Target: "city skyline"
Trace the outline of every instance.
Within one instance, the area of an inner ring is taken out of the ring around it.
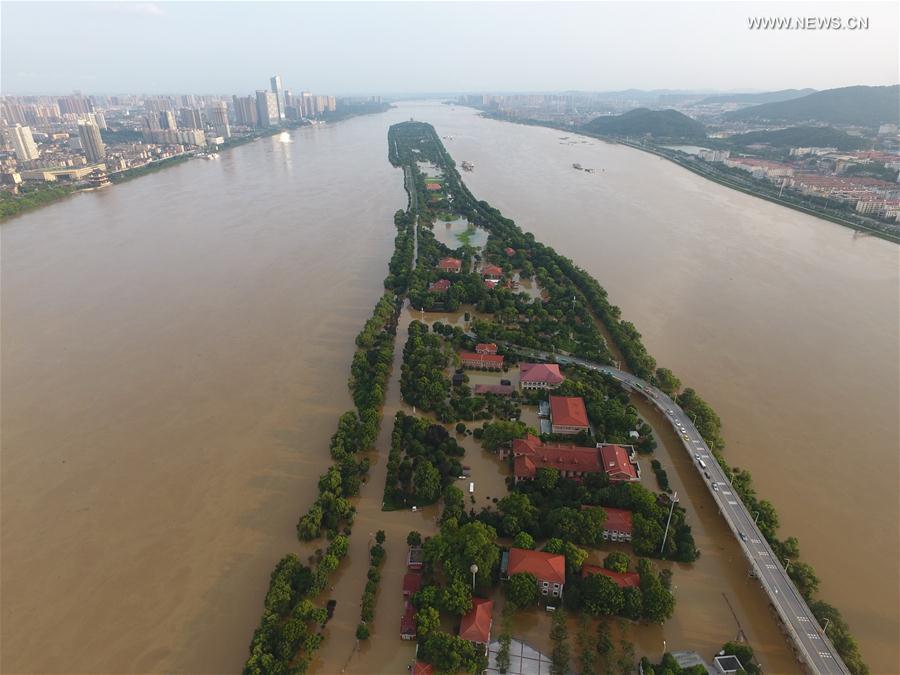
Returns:
[[[234,93],[271,89],[269,78],[277,73],[292,90],[328,90],[340,95],[365,93],[611,91],[626,89],[712,91],[758,91],[808,87],[823,89],[854,85],[892,85],[900,79],[895,56],[898,10],[893,3],[830,3],[826,5],[745,3],[712,6],[706,3],[566,3],[551,6],[545,3],[375,3],[355,4],[348,14],[348,3],[37,3],[5,2],[2,11],[2,81],[5,95],[59,94],[79,90],[96,94],[205,92]],[[826,16],[868,18],[868,30],[754,31],[747,26],[750,16]],[[104,49],[81,49],[73,60],[72,32],[86,44],[104,44]],[[215,32],[195,30],[212,17],[217,21]],[[21,26],[41,25],[41,40]],[[427,54],[428,59],[406,59],[407,54]],[[705,40],[716,49],[696,49]],[[514,32],[509,17],[516,16]]]

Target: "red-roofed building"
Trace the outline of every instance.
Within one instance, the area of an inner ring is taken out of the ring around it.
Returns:
[[[506,577],[521,573],[530,573],[537,579],[542,595],[547,596],[561,598],[565,581],[565,559],[563,555],[517,548],[511,548],[508,553]]]
[[[426,183],[426,190],[434,192],[439,191],[443,188],[442,187],[439,183],[435,183],[431,182],[430,183]]]
[[[636,458],[633,446],[624,446],[612,444],[598,444],[604,470],[611,482],[640,481],[640,467]]]
[[[400,628],[400,637],[404,640],[415,640],[417,631],[416,622],[416,611],[414,606],[408,601],[405,604],[404,613],[401,619]]]
[[[551,389],[560,385],[565,379],[561,373],[557,364],[548,364],[520,363],[520,385],[522,389]]]
[[[490,633],[492,625],[492,614],[493,604],[491,600],[472,597],[472,609],[462,617],[458,636],[477,645],[483,645],[485,649],[490,642]]]
[[[596,565],[583,565],[582,570],[582,577],[585,578],[597,574],[601,574],[613,580],[620,588],[639,587],[640,583],[640,574],[633,572],[622,573],[604,568]]]
[[[460,356],[462,367],[491,370],[502,370],[504,359],[503,355],[489,354],[482,354],[467,352],[461,352]]]
[[[458,259],[450,257],[446,257],[441,259],[438,264],[438,268],[446,272],[455,273],[460,273],[462,262]]]
[[[413,667],[412,671],[412,675],[434,675],[434,669],[432,665],[427,663],[416,661]]]
[[[424,550],[420,547],[414,546],[410,546],[408,551],[407,564],[408,568],[412,570],[419,570],[423,568],[424,564]]]
[[[503,277],[503,269],[493,264],[487,263],[481,267],[481,275],[483,279],[498,281]]]
[[[409,598],[417,592],[419,591],[422,585],[422,574],[417,572],[410,572],[405,575],[403,581],[403,588],[402,590],[404,598]]]
[[[513,440],[512,451],[514,458],[514,472],[515,481],[533,479],[538,468],[553,468],[559,471],[561,477],[580,478],[587,474],[601,473],[603,469],[597,448],[582,447],[552,443],[542,443],[540,439],[530,434],[524,438]]]
[[[480,343],[476,344],[475,353],[482,354],[496,354],[498,349],[496,343]]]
[[[448,291],[452,285],[450,281],[446,279],[439,279],[429,285],[428,290],[431,292],[444,293]]]
[[[516,253],[516,250],[510,247],[506,247],[504,250],[505,254],[509,257],[513,257]]]
[[[578,397],[549,396],[550,409],[551,431],[555,434],[576,434],[590,429],[587,413],[583,399]]]
[[[603,534],[604,540],[621,541],[631,541],[633,528],[632,519],[632,513],[628,510],[606,507],[602,507],[607,516],[603,526]]]
[[[475,384],[472,392],[477,395],[493,394],[503,396],[511,396],[515,389],[510,385],[497,385]]]
[[[490,290],[495,288],[500,285],[500,281],[495,279],[484,279],[483,282],[484,287]]]

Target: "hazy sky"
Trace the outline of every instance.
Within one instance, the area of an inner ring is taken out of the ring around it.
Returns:
[[[0,87],[5,94],[67,93],[76,88],[88,93],[248,93],[267,86],[270,74],[281,73],[286,88],[336,94],[456,91],[503,91],[653,89],[737,89],[826,88],[856,84],[890,84],[898,82],[898,2],[766,3],[727,2],[489,3],[333,3],[157,2],[153,3],[1,2],[2,33]],[[869,31],[760,31],[747,28],[750,16],[810,16],[869,17]]]

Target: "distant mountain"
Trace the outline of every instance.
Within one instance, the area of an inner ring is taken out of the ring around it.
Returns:
[[[584,126],[585,130],[593,133],[624,136],[631,135],[650,135],[657,138],[693,140],[706,138],[705,127],[699,122],[675,110],[652,110],[645,108],[638,108],[617,116],[604,116],[593,119]]]
[[[785,129],[770,131],[760,131],[734,135],[722,140],[724,144],[743,147],[754,144],[766,144],[779,147],[833,147],[843,151],[866,149],[871,146],[871,142],[867,139],[851,135],[831,127],[793,127]]]
[[[832,124],[861,125],[873,127],[883,123],[897,123],[900,109],[900,85],[879,87],[855,86],[821,91],[791,100],[763,104],[728,113],[724,117],[730,120],[765,120],[796,123],[810,121],[816,121]]]
[[[788,89],[771,92],[751,93],[738,93],[718,95],[708,97],[701,100],[698,104],[725,104],[729,103],[755,105],[791,100],[805,96],[816,92],[816,90],[808,88],[806,89]]]

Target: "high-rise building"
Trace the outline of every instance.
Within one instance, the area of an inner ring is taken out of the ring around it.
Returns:
[[[256,101],[252,96],[242,97],[233,96],[233,102],[235,113],[235,119],[237,124],[245,126],[253,127],[257,126],[258,122],[256,107]]]
[[[217,136],[221,136],[226,140],[231,137],[231,133],[229,124],[227,106],[224,101],[217,101],[210,104],[207,109],[207,114],[210,124],[214,127]]]
[[[186,129],[203,129],[203,124],[200,111],[193,108],[182,108],[179,114],[181,126]]]
[[[168,110],[164,110],[159,113],[159,121],[161,129],[171,130],[175,130],[177,126],[174,114]]]
[[[34,160],[39,157],[39,151],[34,141],[30,127],[18,124],[8,129],[9,142],[13,146],[17,160],[24,162]]]
[[[310,92],[305,91],[301,93],[301,105],[302,115],[305,117],[312,117],[316,115],[315,108],[314,98]]]
[[[99,162],[104,160],[106,155],[106,149],[101,137],[100,131],[97,125],[87,121],[80,121],[78,124],[78,131],[82,147],[89,162],[94,163]]]
[[[93,119],[93,121],[97,124],[98,128],[105,131],[108,127],[105,118],[105,116],[102,112],[96,111],[89,114],[89,118]]]
[[[258,126],[262,128],[278,124],[279,120],[279,116],[277,98],[274,93],[262,90],[258,90],[256,94],[257,120]]]
[[[284,120],[285,116],[285,98],[281,75],[273,75],[270,80],[272,93],[274,93],[276,97],[278,117],[279,120]]]

